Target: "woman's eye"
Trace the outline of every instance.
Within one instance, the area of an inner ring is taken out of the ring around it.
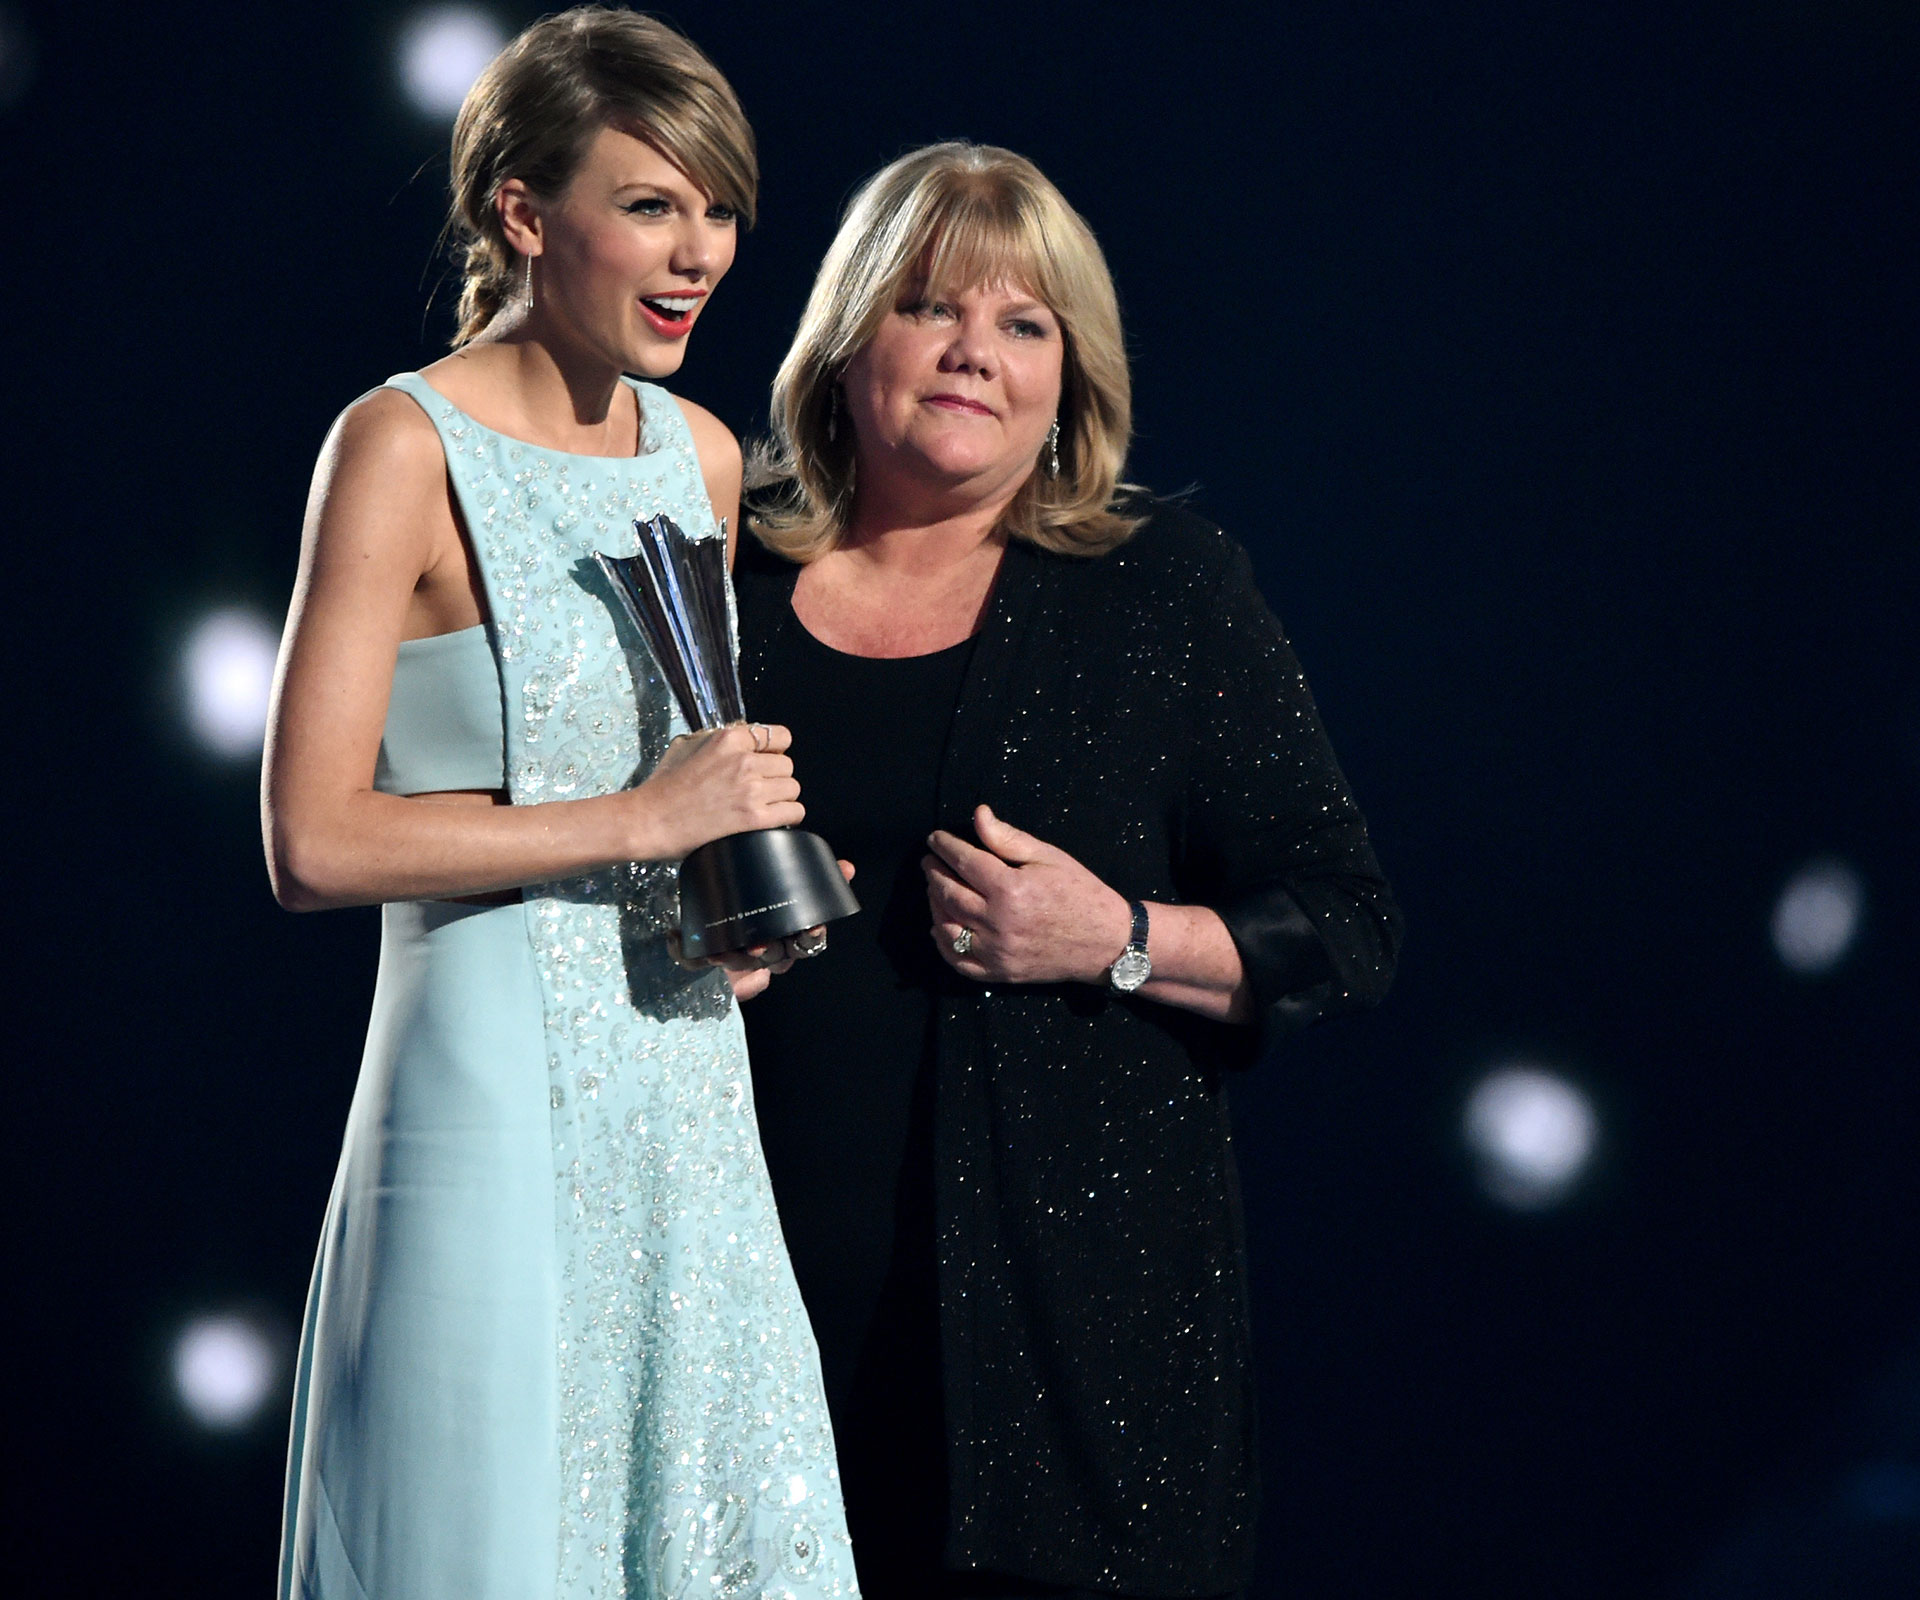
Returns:
[[[644,197],[627,203],[623,208],[630,215],[656,216],[663,215],[668,211],[668,203],[660,197]]]
[[[709,207],[706,214],[709,221],[731,226],[738,221],[738,211],[733,206],[722,204],[716,204]]]
[[[1047,330],[1038,322],[1026,319],[1017,319],[1009,324],[1009,329],[1017,339],[1042,339],[1046,337]]]

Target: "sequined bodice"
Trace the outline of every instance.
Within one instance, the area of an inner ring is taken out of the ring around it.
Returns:
[[[524,890],[524,917],[543,1008],[559,1283],[560,1594],[585,1600],[661,1600],[705,1593],[821,1600],[856,1592],[816,1354],[788,1263],[759,1147],[743,1038],[729,987],[717,969],[691,975],[673,962],[663,935],[677,917],[675,862],[624,863]],[[505,787],[515,807],[603,795],[642,782],[684,725],[642,639],[629,630],[592,556],[635,551],[634,520],[665,513],[692,534],[716,530],[691,435],[673,397],[630,379],[641,408],[643,450],[631,458],[572,456],[501,435],[461,412],[415,373],[389,380],[420,403],[438,428],[486,597],[504,721]]]

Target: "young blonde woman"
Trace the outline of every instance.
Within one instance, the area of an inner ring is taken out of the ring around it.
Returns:
[[[1131,392],[1114,290],[1092,232],[1034,165],[1004,149],[945,143],[902,156],[859,191],[823,264],[773,397],[785,491],[772,492],[737,568],[749,707],[789,723],[813,822],[859,865],[866,913],[839,925],[824,957],[747,1008],[762,1134],[788,1240],[820,1342],[861,1581],[869,1598],[1219,1596],[1249,1581],[1256,1493],[1245,1261],[1223,1081],[1285,1032],[1375,1002],[1394,972],[1399,917],[1295,660],[1236,543],[1191,511],[1123,487]]]
[[[740,452],[715,418],[664,392],[751,216],[757,178],[751,132],[725,79],[687,40],[634,13],[582,7],[532,26],[480,78],[453,137],[453,223],[467,249],[455,353],[355,401],[329,435],[317,470],[277,690],[265,777],[265,846],[277,895],[294,910],[380,902],[383,934],[372,1022],[317,1262],[299,1360],[280,1590],[288,1600],[661,1600],[688,1595],[827,1597],[856,1592],[816,1355],[770,1200],[730,979],[677,967],[665,943],[676,859],[710,838],[801,819],[785,729],[754,727],[685,739],[658,673],[590,576],[592,552],[632,549],[631,521],[663,511],[696,534],[737,518]]]

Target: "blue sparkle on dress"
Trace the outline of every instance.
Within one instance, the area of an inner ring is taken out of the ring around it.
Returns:
[[[690,1596],[820,1600],[857,1594],[815,1345],[794,1282],[762,1160],[740,1023],[723,976],[682,972],[663,943],[675,901],[673,865],[625,865],[526,889],[522,902],[491,906],[426,901],[387,905],[370,1031],[314,1274],[297,1369],[280,1588],[282,1600],[680,1600]],[[618,618],[590,556],[633,549],[632,519],[664,511],[690,530],[714,525],[690,434],[672,397],[640,383],[643,452],[629,459],[566,455],[502,436],[461,413],[416,373],[389,380],[421,405],[437,426],[490,607],[486,629],[403,645],[377,782],[392,793],[504,785],[517,806],[601,794],[640,782],[683,726],[645,646]]]

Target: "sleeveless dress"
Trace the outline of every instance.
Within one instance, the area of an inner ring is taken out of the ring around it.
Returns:
[[[714,1596],[817,1600],[857,1594],[817,1353],[796,1288],[761,1155],[739,1018],[724,977],[675,967],[662,941],[676,898],[672,864],[633,864],[526,889],[520,902],[491,906],[429,901],[385,905],[372,1021],[309,1296],[296,1377],[280,1586],[282,1600],[653,1600]],[[573,799],[637,784],[683,726],[645,646],[618,615],[590,555],[633,550],[632,519],[664,511],[692,533],[714,527],[684,416],[666,392],[639,383],[643,452],[631,459],[566,455],[493,433],[410,373],[390,380],[434,420],[485,587],[491,620],[479,628],[402,645],[376,782],[390,793],[504,786],[514,805]]]

